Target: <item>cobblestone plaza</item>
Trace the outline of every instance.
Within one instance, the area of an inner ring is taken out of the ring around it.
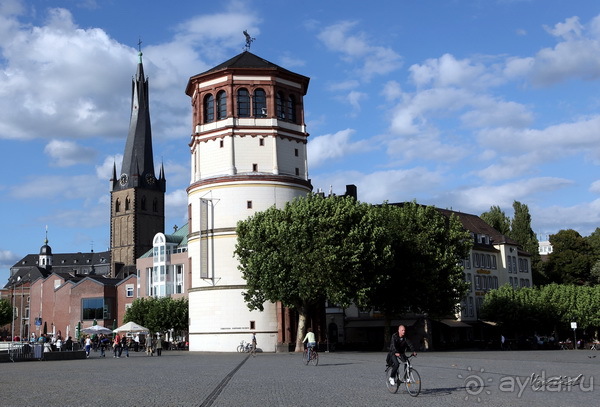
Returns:
[[[564,351],[492,351],[436,352],[420,353],[413,364],[422,376],[422,392],[414,399],[401,387],[397,394],[388,393],[385,383],[385,353],[338,352],[320,353],[319,366],[302,365],[301,355],[292,353],[259,353],[254,358],[245,353],[206,353],[179,351],[164,351],[161,357],[132,352],[129,358],[99,358],[97,353],[84,360],[10,362],[0,364],[0,405],[7,406],[304,406],[394,406],[400,405],[423,406],[595,406],[598,402],[598,384],[600,380],[600,352],[588,350]]]

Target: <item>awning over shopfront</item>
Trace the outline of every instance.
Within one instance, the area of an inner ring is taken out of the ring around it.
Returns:
[[[443,324],[453,328],[471,328],[471,325],[468,324],[461,321],[449,319],[443,319],[439,321]]]

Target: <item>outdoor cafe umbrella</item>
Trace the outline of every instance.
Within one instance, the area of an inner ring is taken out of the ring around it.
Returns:
[[[148,333],[149,331],[148,329],[134,322],[130,321],[119,327],[113,330],[113,332],[122,332],[141,333]]]
[[[81,330],[82,333],[91,334],[110,334],[113,332],[108,328],[106,328],[99,325],[95,325],[88,327]]]

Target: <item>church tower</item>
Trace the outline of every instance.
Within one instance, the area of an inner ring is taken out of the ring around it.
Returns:
[[[237,222],[274,205],[280,209],[291,199],[308,194],[313,189],[308,176],[306,146],[308,135],[304,119],[303,98],[307,92],[309,78],[284,69],[249,52],[244,52],[205,72],[190,78],[186,90],[192,105],[192,132],[189,144],[191,155],[191,182],[188,188],[188,217],[189,221],[188,252],[191,270],[191,287],[189,291],[189,333],[190,351],[232,351],[243,340],[249,340],[254,331],[261,350],[268,352],[275,351],[278,344],[289,342],[289,317],[279,304],[266,303],[263,312],[249,311],[243,300],[245,283],[233,254],[237,239],[236,228]]]
[[[164,232],[164,222],[165,214],[164,197],[166,189],[166,181],[162,165],[157,179],[153,161],[152,136],[149,109],[148,80],[144,75],[141,50],[140,52],[137,72],[132,81],[132,96],[130,125],[121,168],[121,174],[117,176],[116,164],[113,169],[113,175],[110,182],[111,200],[111,222],[110,226],[111,244],[111,277],[123,277],[136,272],[136,259],[153,247],[153,240],[155,233]]]

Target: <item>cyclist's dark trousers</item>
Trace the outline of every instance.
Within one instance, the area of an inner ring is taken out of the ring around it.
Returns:
[[[405,357],[404,355],[399,356],[401,357],[397,357],[392,353],[390,353],[388,358],[389,359],[387,360],[392,362],[392,370],[390,374],[390,377],[395,378],[400,365],[404,361]]]

